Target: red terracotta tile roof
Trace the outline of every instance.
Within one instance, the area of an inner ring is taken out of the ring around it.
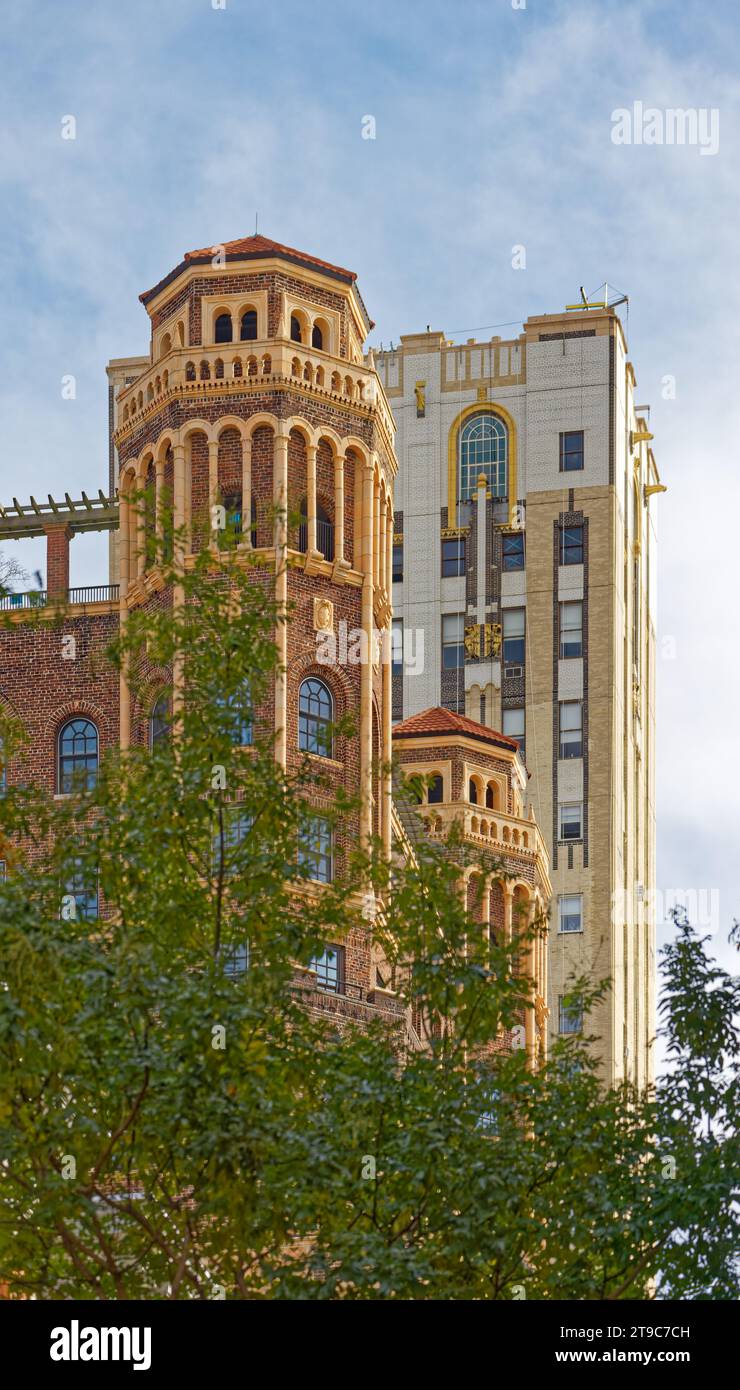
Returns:
[[[221,243],[227,260],[244,259],[260,259],[275,257],[309,268],[313,268],[337,278],[354,283],[357,277],[354,272],[275,241],[258,234]],[[187,252],[179,265],[152,288],[138,296],[144,305],[192,264],[211,262],[218,244]]]
[[[460,734],[513,750],[518,749],[518,741],[471,719],[442,707],[436,707],[423,711],[404,720],[394,726],[393,737],[397,738]]]

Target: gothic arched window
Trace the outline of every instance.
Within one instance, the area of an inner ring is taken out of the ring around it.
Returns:
[[[508,435],[504,423],[492,412],[480,412],[467,419],[461,429],[459,439],[460,471],[460,499],[465,500],[475,495],[481,473],[485,475],[491,494],[494,498],[506,498],[508,489]]]
[[[99,750],[97,728],[89,719],[79,717],[68,721],[60,731],[58,741],[58,789],[61,794],[69,794],[76,790],[89,790],[94,787],[97,779]]]
[[[315,678],[308,678],[301,683],[299,694],[299,749],[326,757],[333,757],[333,742],[331,725],[333,718],[333,699],[328,687],[321,681]]]

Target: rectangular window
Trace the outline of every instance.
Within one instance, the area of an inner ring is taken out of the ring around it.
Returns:
[[[582,757],[583,753],[582,723],[583,709],[581,701],[560,702],[559,710],[560,730],[560,744],[559,755],[561,759]]]
[[[312,958],[308,967],[316,972],[318,987],[329,992],[344,993],[344,952],[342,947],[326,947],[320,954]]]
[[[299,865],[306,870],[307,877],[315,881],[326,883],[332,882],[334,875],[334,862],[333,835],[330,823],[322,816],[311,817],[303,829],[301,836],[301,845],[299,849]]]
[[[561,803],[559,809],[559,840],[563,842],[578,841],[582,840],[582,803]]]
[[[464,614],[447,614],[442,616],[442,667],[447,670],[462,667],[464,663]]]
[[[392,556],[392,582],[401,582],[403,579],[403,543],[397,543],[393,545]]]
[[[560,432],[560,471],[575,471],[584,469],[584,434],[583,430]]]
[[[582,1008],[575,1006],[565,1007],[565,996],[558,996],[559,1033],[569,1035],[581,1033],[583,1024],[583,1015]]]
[[[98,875],[97,870],[78,863],[73,873],[67,881],[65,886],[64,893],[67,898],[74,898],[75,906],[75,915],[77,920],[90,920],[98,917],[99,904],[98,897]],[[72,915],[67,909],[62,915],[68,917]]]
[[[560,659],[582,657],[582,621],[583,605],[582,601],[566,601],[559,604],[560,623]]]
[[[525,540],[524,531],[503,534],[503,548],[502,565],[503,571],[513,571],[525,569]]]
[[[582,917],[582,894],[574,895],[560,895],[558,899],[558,931],[562,933],[581,932],[583,928]]]
[[[572,526],[565,526],[561,528],[561,546],[560,561],[561,565],[582,564],[584,559],[583,526],[580,524]]]
[[[237,977],[245,973],[249,966],[249,943],[243,943],[229,949],[224,956],[224,974],[230,977]]]
[[[522,608],[504,608],[503,613],[503,661],[505,666],[515,665],[522,666],[525,660],[525,636],[526,610]]]
[[[233,876],[237,869],[236,861],[239,857],[231,854],[245,839],[253,826],[253,817],[237,805],[229,805],[224,808],[223,823],[223,833],[219,824],[215,825],[212,838],[213,873],[226,879]],[[223,866],[220,862],[223,848]]]
[[[402,674],[403,668],[403,620],[394,618],[392,622],[391,643],[391,667],[392,675],[398,675]]]
[[[525,707],[523,705],[512,708],[506,708],[502,711],[503,719],[503,727],[502,732],[507,736],[518,740],[522,757],[525,752]]]
[[[456,538],[442,540],[442,577],[457,577],[465,574],[465,537]]]

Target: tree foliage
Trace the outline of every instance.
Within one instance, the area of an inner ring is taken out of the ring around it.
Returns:
[[[424,841],[414,862],[394,864],[391,905],[369,926],[391,962],[403,1001],[451,1022],[424,1052],[406,1051],[387,1025],[341,1026],[303,1007],[300,972],[328,941],[339,941],[363,911],[358,885],[370,880],[381,898],[388,868],[355,846],[339,880],[316,891],[302,849],[319,783],[314,759],[285,776],[276,768],[271,738],[253,718],[276,677],[272,596],[238,567],[204,554],[184,582],[185,606],[133,613],[110,659],[127,664],[136,699],[141,656],[184,671],[186,697],[172,709],[172,737],[104,759],[95,786],[56,800],[32,784],[9,786],[0,803],[0,834],[9,874],[0,888],[0,1109],[2,1168],[0,1275],[14,1298],[533,1299],[727,1298],[734,1296],[737,1252],[738,983],[709,959],[706,945],[684,920],[663,956],[663,1019],[670,1067],[652,1095],[604,1087],[587,1036],[562,1038],[538,1073],[528,1073],[523,1052],[491,1056],[482,1045],[517,1020],[524,996],[504,946],[484,955],[471,938],[449,856]],[[587,1012],[605,985],[575,984]],[[336,793],[332,815],[339,827],[354,808]],[[23,732],[6,719],[5,742],[15,748]],[[253,725],[249,747],[235,733],[235,720]],[[97,889],[101,914],[84,915]]]

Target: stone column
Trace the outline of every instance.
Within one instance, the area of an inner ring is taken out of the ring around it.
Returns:
[[[164,489],[165,459],[161,458],[156,461],[155,468],[155,519],[156,553],[157,561],[161,563],[164,549]]]
[[[212,509],[218,500],[218,441],[208,441],[209,496],[209,509]],[[209,510],[209,522],[211,534],[211,544],[215,544],[217,538],[213,523],[213,511]]]
[[[317,536],[316,513],[317,509],[316,486],[316,468],[317,446],[311,444],[306,446],[307,458],[307,555],[311,555],[317,551]]]
[[[343,453],[338,452],[334,459],[335,527],[335,543],[334,552],[335,562],[342,563],[344,559],[344,469],[345,459]]]

